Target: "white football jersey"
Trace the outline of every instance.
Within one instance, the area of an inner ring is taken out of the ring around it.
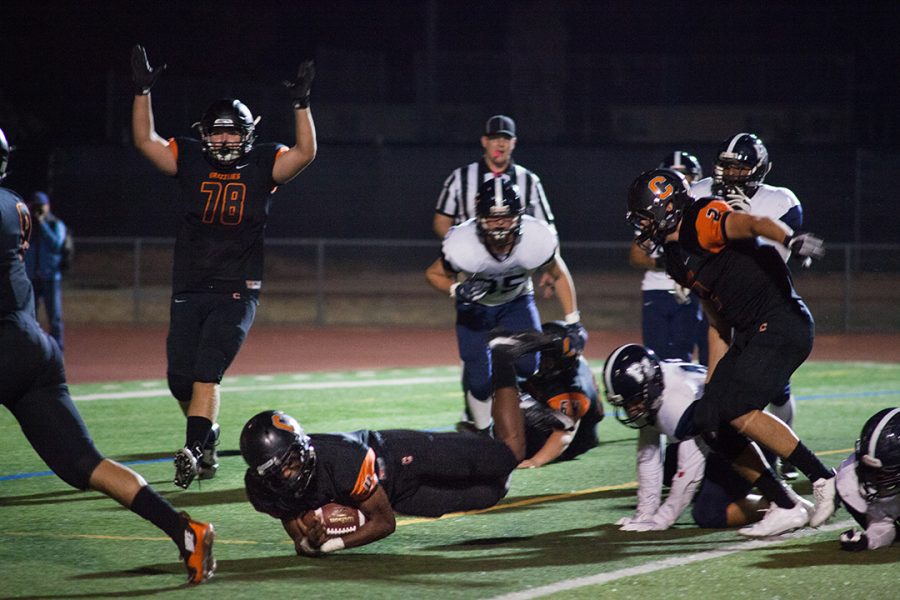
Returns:
[[[554,258],[558,247],[558,237],[547,224],[525,214],[522,218],[519,239],[509,254],[501,259],[494,257],[487,249],[478,234],[476,220],[472,219],[451,228],[445,237],[442,246],[443,258],[453,271],[462,273],[465,277],[490,282],[488,293],[477,302],[487,306],[495,306],[507,303],[523,295],[533,294],[532,274]]]
[[[786,233],[799,229],[802,225],[802,207],[796,195],[789,188],[761,184],[750,200],[750,214],[772,219],[782,225]],[[712,195],[713,177],[707,177],[693,184],[690,190],[691,196],[698,199]],[[786,262],[790,256],[790,251],[780,243],[761,237],[757,240],[763,244],[773,245]]]
[[[857,512],[866,516],[868,524],[866,531],[869,550],[891,545],[896,539],[897,533],[895,525],[895,521],[900,518],[900,494],[884,498],[878,498],[871,502],[866,500],[861,491],[856,471],[856,456],[853,452],[841,463],[836,475],[836,487],[841,500]]]
[[[655,424],[642,428],[639,433],[637,456],[638,502],[637,513],[645,520],[652,520],[667,528],[674,523],[691,502],[702,480],[705,467],[705,455],[709,451],[704,443],[695,439],[680,440],[675,437],[675,431],[678,423],[689,406],[703,394],[707,369],[701,365],[677,361],[663,361],[661,365],[664,385],[660,408],[657,414]],[[668,443],[681,442],[678,449],[677,470],[665,502],[661,503],[663,473],[664,468],[662,436],[667,438]]]

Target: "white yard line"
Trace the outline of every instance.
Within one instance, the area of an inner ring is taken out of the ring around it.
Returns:
[[[379,380],[349,380],[314,382],[303,382],[276,384],[270,384],[258,383],[254,385],[227,385],[222,388],[223,393],[252,392],[264,390],[301,390],[372,387],[400,386],[436,384],[459,382],[459,375],[436,377],[415,377]],[[166,387],[161,389],[139,390],[124,392],[108,392],[88,394],[73,396],[73,400],[77,402],[142,398],[168,397],[172,395]]]
[[[545,596],[564,591],[576,589],[593,585],[606,583],[628,577],[642,575],[693,563],[719,558],[741,552],[777,544],[823,532],[835,531],[853,526],[855,522],[847,520],[815,529],[808,529],[795,534],[772,539],[744,541],[716,550],[681,556],[585,577],[568,580],[495,597],[490,600],[528,600]]]

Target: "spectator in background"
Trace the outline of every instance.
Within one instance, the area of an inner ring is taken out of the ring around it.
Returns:
[[[62,316],[62,303],[61,288],[63,251],[67,233],[66,225],[52,213],[48,194],[42,191],[37,191],[32,195],[29,207],[33,220],[34,227],[25,259],[27,274],[34,290],[35,300],[35,317],[37,317],[38,308],[42,299],[45,307],[50,336],[57,342],[60,350],[64,350],[64,330]]]

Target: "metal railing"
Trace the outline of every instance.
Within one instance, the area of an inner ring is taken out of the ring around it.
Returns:
[[[409,325],[452,324],[453,312],[444,298],[425,283],[424,269],[440,255],[438,240],[386,239],[278,238],[266,240],[266,274],[259,317],[271,323]],[[115,322],[152,323],[167,322],[173,243],[170,238],[79,237],[73,268],[64,279],[66,321],[74,322]],[[829,243],[827,257],[809,269],[794,268],[797,287],[812,309],[820,329],[836,332],[900,330],[900,244],[849,244]],[[586,324],[591,327],[638,328],[640,272],[627,267],[628,242],[564,242],[561,249],[576,282],[580,307]],[[551,318],[558,308],[553,300],[539,299],[539,308]]]

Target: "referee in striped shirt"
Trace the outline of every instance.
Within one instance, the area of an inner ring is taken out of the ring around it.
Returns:
[[[545,222],[555,230],[554,219],[539,177],[534,173],[511,160],[516,143],[516,128],[514,120],[504,115],[496,115],[488,118],[481,141],[484,152],[482,159],[454,170],[446,180],[436,205],[433,223],[433,228],[438,237],[443,239],[450,227],[475,216],[475,197],[482,181],[507,173],[517,185],[522,195],[526,213]]]

